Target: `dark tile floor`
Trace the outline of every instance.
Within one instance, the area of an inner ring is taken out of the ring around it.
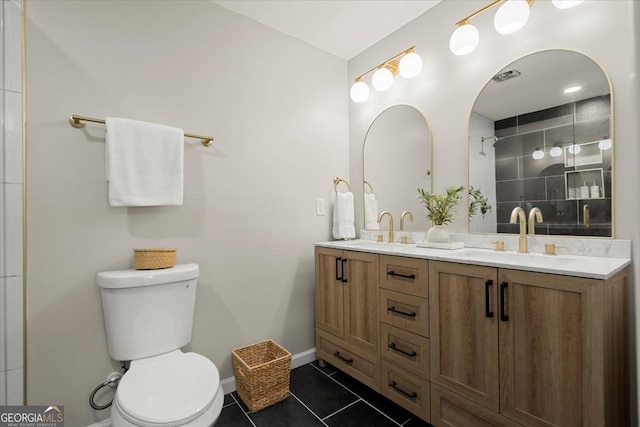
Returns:
[[[225,396],[225,403],[221,414],[215,427],[313,427],[317,426],[340,427],[426,427],[430,425],[394,403],[338,370],[329,365],[321,369],[316,361],[292,370],[290,380],[290,396],[284,401],[255,413],[250,413],[235,391]]]

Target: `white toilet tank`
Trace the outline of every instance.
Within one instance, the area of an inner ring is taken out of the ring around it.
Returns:
[[[184,264],[161,270],[124,270],[101,272],[97,274],[96,281],[100,288],[109,354],[113,359],[121,361],[134,360],[149,357],[179,349],[191,341],[197,279],[199,275],[199,268],[197,264]]]

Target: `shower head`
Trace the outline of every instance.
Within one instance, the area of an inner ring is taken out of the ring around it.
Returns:
[[[483,137],[481,138],[481,142],[492,139],[495,143],[496,142],[500,139],[498,137],[494,136],[491,136],[487,137]]]

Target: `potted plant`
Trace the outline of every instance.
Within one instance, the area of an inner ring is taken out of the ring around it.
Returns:
[[[461,199],[465,187],[461,186],[459,187],[447,187],[444,194],[438,194],[429,192],[422,189],[418,189],[418,197],[423,205],[424,204],[427,210],[427,218],[432,221],[433,227],[428,230],[427,235],[427,241],[441,243],[449,241],[449,234],[445,226],[453,220],[456,206]]]
[[[491,210],[491,205],[488,204],[488,200],[482,193],[480,189],[477,189],[472,186],[470,186],[468,191],[469,195],[469,222],[471,219],[479,209],[483,216],[489,211]]]

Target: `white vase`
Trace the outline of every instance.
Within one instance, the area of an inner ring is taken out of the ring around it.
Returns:
[[[449,233],[445,225],[435,225],[429,229],[427,233],[427,241],[434,243],[445,243],[449,242]]]

